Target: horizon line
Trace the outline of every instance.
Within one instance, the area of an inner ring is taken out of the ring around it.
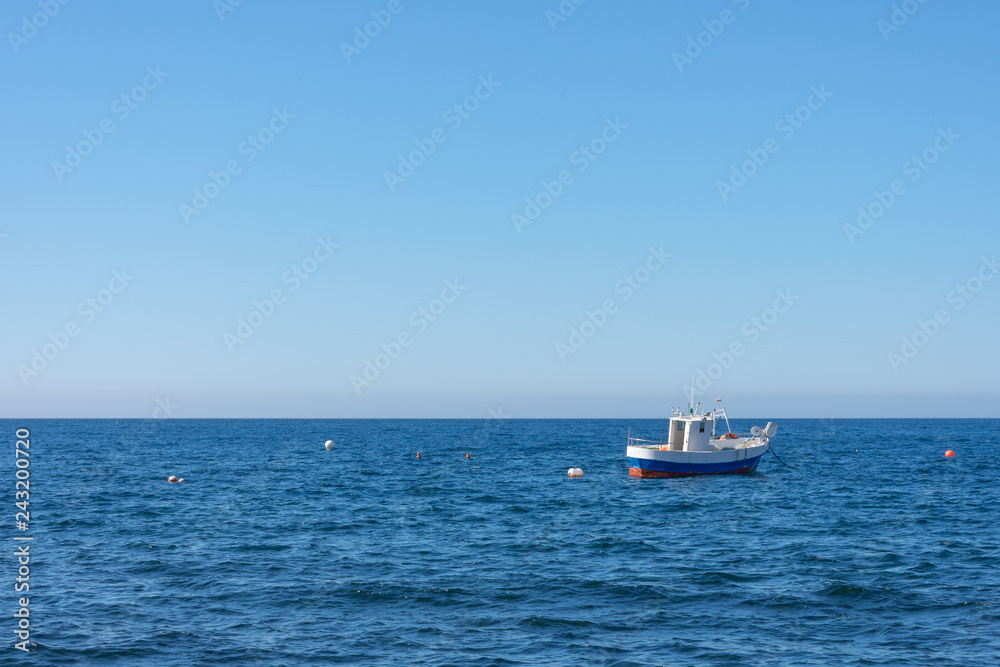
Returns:
[[[484,417],[119,417],[0,417],[0,421],[88,420],[151,421],[165,422],[224,420],[238,421],[252,420],[314,421],[382,420],[417,421],[421,420],[450,421],[538,421],[553,420],[576,421],[667,420],[671,417],[504,417],[500,418]],[[1000,417],[778,417],[734,416],[730,419],[793,420],[813,420],[826,421],[849,420],[981,420],[1000,420]]]

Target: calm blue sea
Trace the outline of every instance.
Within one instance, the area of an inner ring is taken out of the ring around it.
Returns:
[[[956,665],[1000,665],[1000,420],[781,420],[773,445],[792,470],[768,454],[755,474],[676,479],[630,479],[624,454],[625,434],[658,436],[662,420],[3,420],[8,546],[0,563],[4,608],[14,610],[14,429],[31,429],[31,655],[13,650],[15,619],[0,620],[0,664],[231,665]],[[569,466],[584,468],[584,479],[567,479]],[[733,420],[741,432],[763,420]],[[169,474],[186,478],[184,484],[167,484]]]

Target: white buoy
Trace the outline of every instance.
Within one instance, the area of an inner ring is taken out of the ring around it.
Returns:
[[[568,477],[583,477],[583,470],[580,468],[568,468]]]
[[[334,449],[334,442],[331,440],[327,440],[325,443],[325,448],[328,452],[329,451]]]

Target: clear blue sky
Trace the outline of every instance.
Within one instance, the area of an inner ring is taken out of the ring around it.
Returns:
[[[586,2],[558,21],[559,0],[507,2],[244,2],[224,12],[211,0],[158,3],[11,0],[0,9],[3,150],[0,154],[0,416],[487,417],[490,408],[514,417],[655,417],[686,401],[680,387],[701,370],[705,398],[721,392],[732,414],[750,416],[1000,416],[1000,284],[987,261],[1000,252],[997,175],[1000,6],[993,2],[911,2],[893,25],[893,2]],[[854,230],[860,206],[878,212],[876,191],[894,199],[881,216]],[[282,291],[270,317],[250,315],[275,289]],[[590,311],[603,324],[574,338]],[[399,166],[420,144],[431,154]],[[308,280],[287,273],[305,262]],[[525,203],[542,195],[540,216]],[[241,331],[240,317],[263,324]],[[909,162],[926,151],[933,164]]]

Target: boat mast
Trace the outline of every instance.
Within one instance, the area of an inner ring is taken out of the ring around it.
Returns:
[[[713,427],[712,432],[713,438],[716,434],[716,421],[720,406],[721,402],[721,399],[717,391],[717,395],[716,402],[717,406],[713,413]]]

